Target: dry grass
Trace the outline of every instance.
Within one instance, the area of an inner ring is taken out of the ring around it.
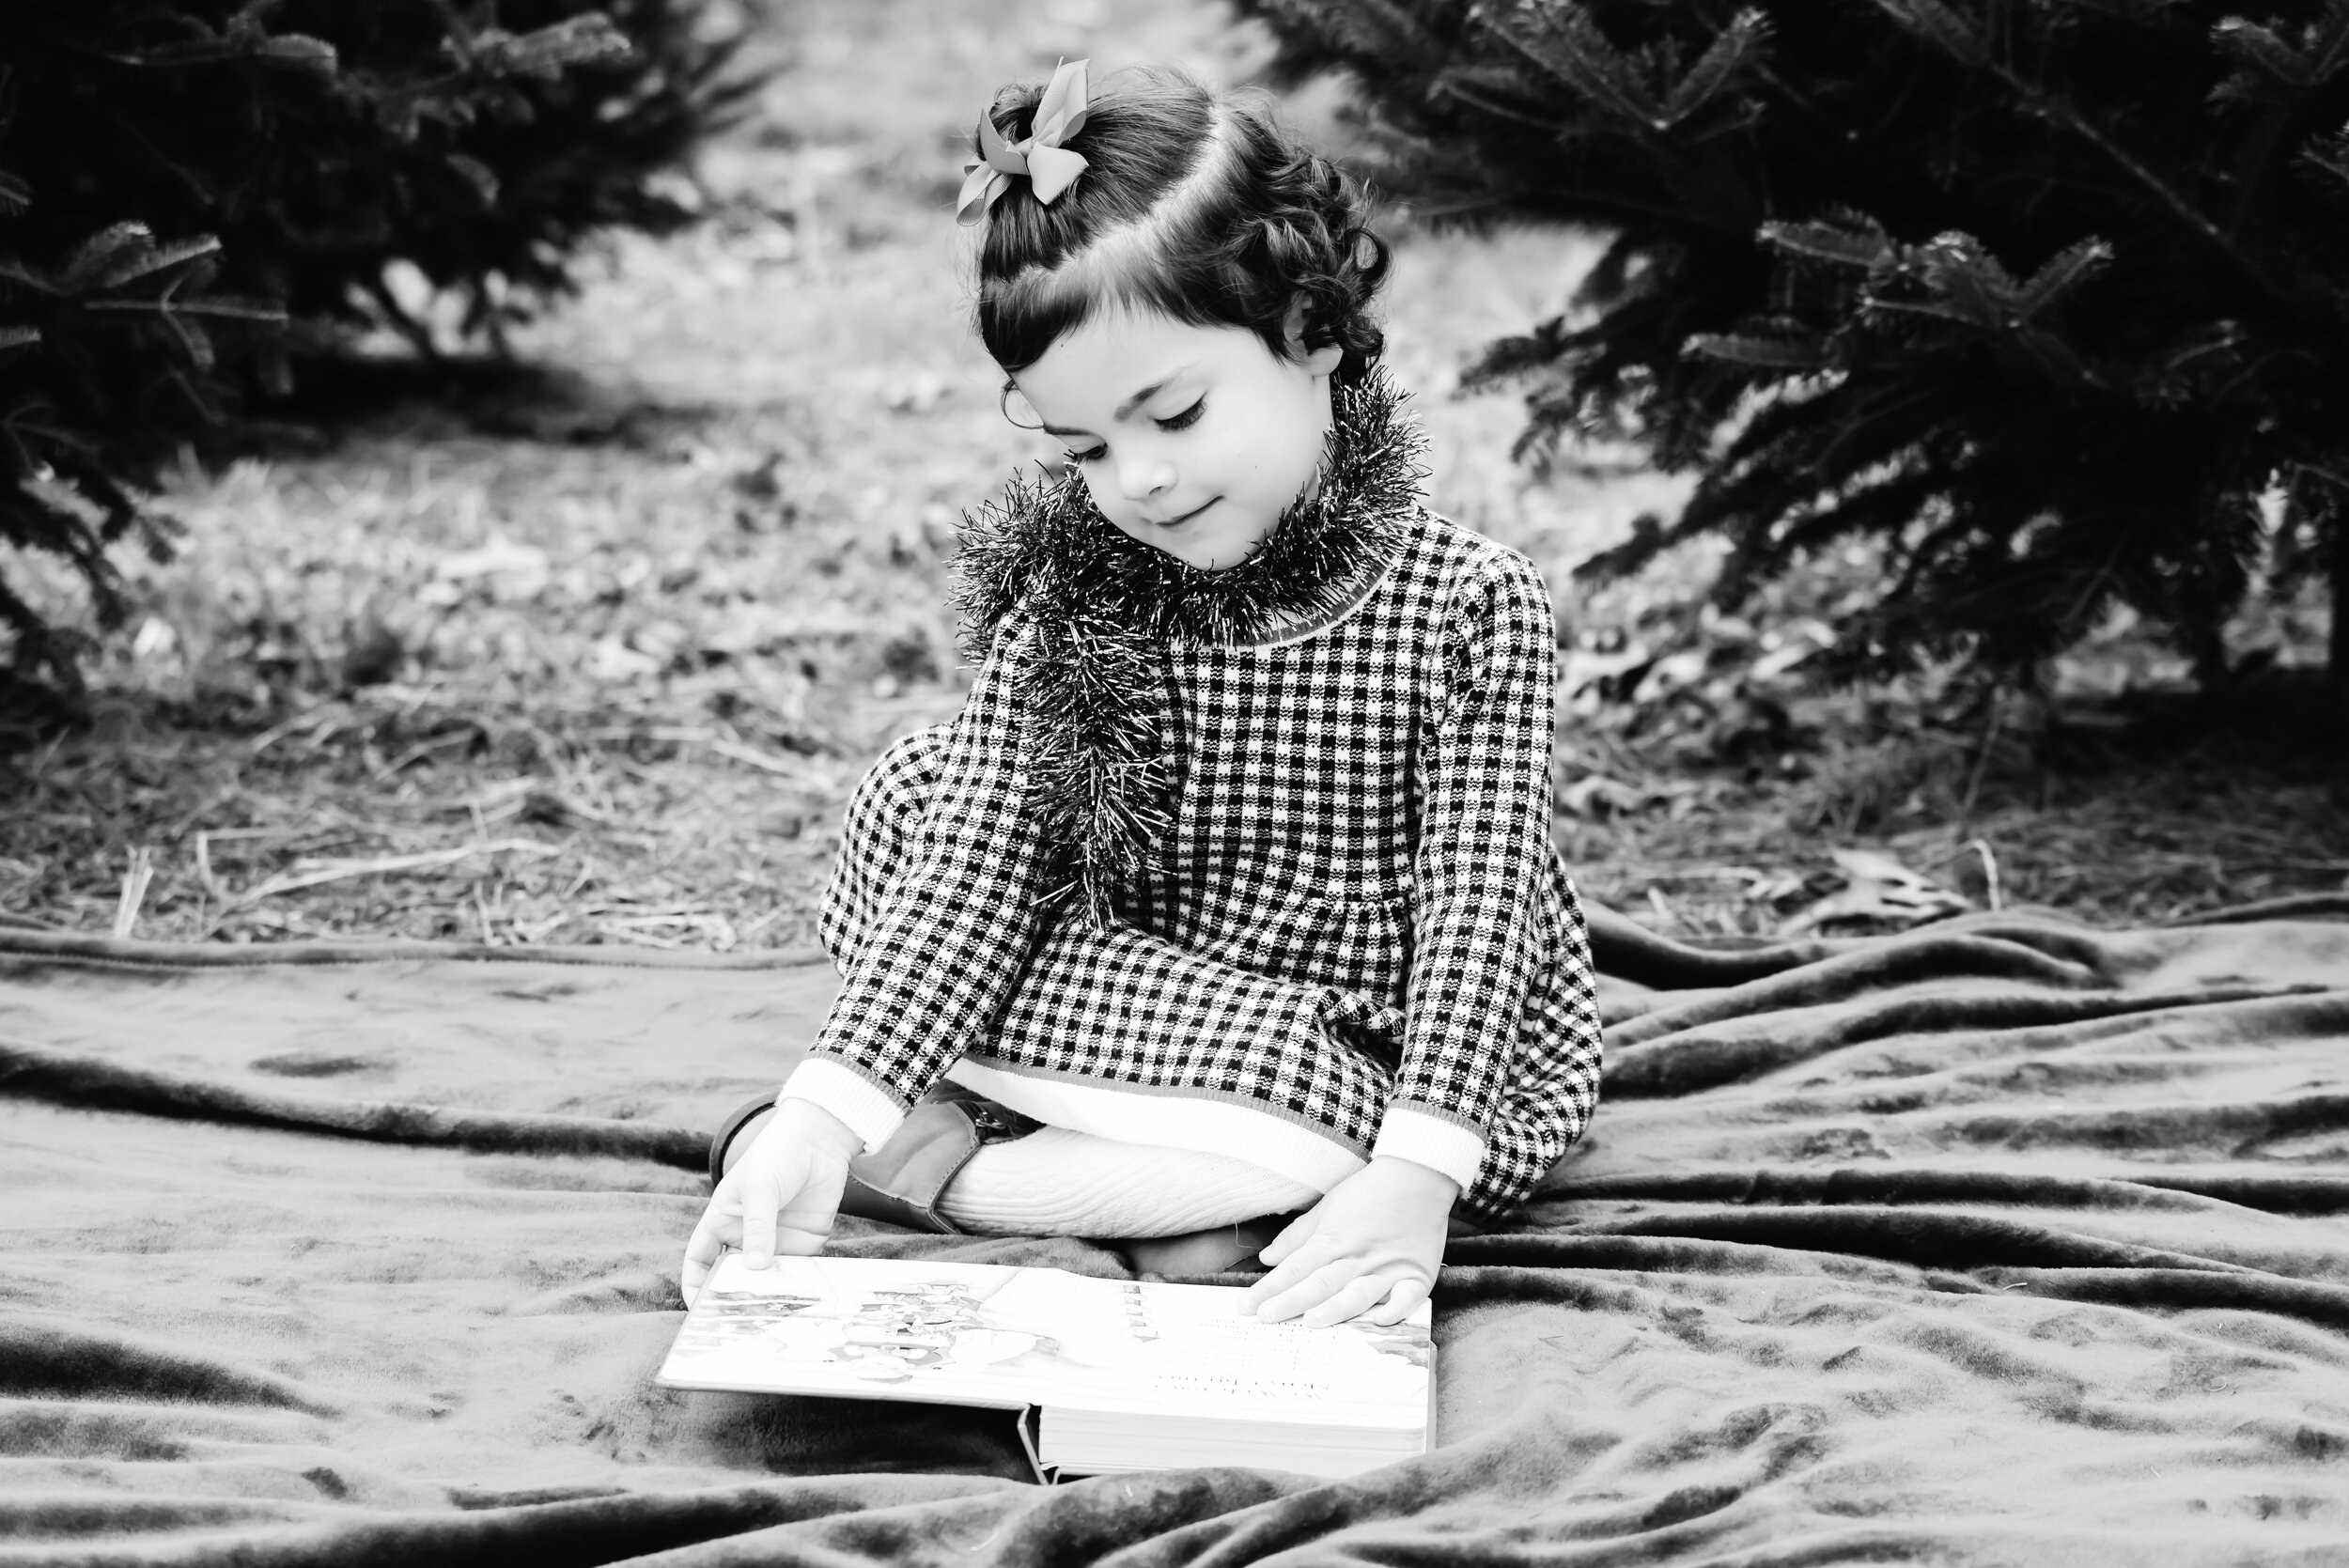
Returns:
[[[583,296],[516,339],[532,374],[479,374],[428,402],[393,402],[350,423],[334,442],[180,477],[168,499],[190,531],[179,563],[136,570],[145,613],[100,661],[95,724],[0,760],[0,918],[76,930],[225,940],[391,935],[499,942],[783,947],[807,943],[847,790],[889,737],[954,712],[962,688],[942,597],[956,516],[1041,446],[1002,422],[990,370],[969,336],[950,205],[962,128],[995,81],[1045,73],[1058,55],[1174,59],[1226,79],[1246,76],[1266,46],[1210,5],[1123,0],[800,0],[769,25],[785,65],[753,122],[708,155],[709,221],[665,245],[622,238]],[[2306,758],[2210,724],[2166,748],[2103,733],[2090,749],[2016,716],[1989,745],[1932,690],[1833,695],[1804,691],[1796,668],[1782,681],[1793,728],[1754,739],[1723,715],[1751,712],[1752,683],[1717,675],[1626,702],[1570,702],[1562,733],[1563,840],[1593,893],[1675,930],[1765,931],[1819,890],[1827,845],[1868,842],[1986,893],[1981,840],[2001,870],[2000,893],[2120,919],[2157,918],[2271,893],[2342,885],[2349,838]],[[1702,561],[1602,594],[1578,588],[1568,568],[1678,489],[1638,471],[1538,485],[1505,457],[1519,413],[1506,399],[1451,400],[1458,365],[1480,343],[1557,309],[1589,251],[1574,237],[1515,232],[1485,240],[1407,235],[1392,298],[1392,359],[1431,425],[1441,505],[1541,562],[1581,644],[1752,650],[1688,607]],[[1841,590],[1828,573],[1774,608],[1767,624],[1794,629]]]

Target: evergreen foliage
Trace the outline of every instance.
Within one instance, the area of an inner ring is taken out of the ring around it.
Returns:
[[[120,618],[122,586],[106,551],[128,536],[162,552],[170,534],[140,497],[169,453],[215,442],[257,398],[287,398],[306,362],[364,327],[390,325],[430,346],[385,286],[386,265],[399,259],[466,302],[466,329],[487,336],[571,286],[571,260],[589,233],[611,225],[672,228],[690,214],[660,182],[745,91],[726,71],[732,45],[696,33],[701,0],[11,0],[0,9],[0,543],[65,557],[84,577],[101,625]],[[73,685],[75,648],[0,577],[0,644],[16,672]]]
[[[1527,384],[1531,421],[1519,452],[1548,453],[1570,431],[1628,437],[1698,483],[1684,512],[1588,566],[1598,576],[1632,571],[1671,544],[1712,532],[1732,545],[1718,594],[1726,603],[1828,542],[1858,534],[1889,541],[1896,567],[1875,604],[1843,628],[1846,669],[1895,667],[1922,654],[1969,653],[2010,673],[2067,645],[2123,603],[2169,627],[2206,676],[2224,673],[2220,628],[2259,571],[2349,587],[2349,0],[1248,0],[1279,33],[1288,73],[1342,68],[1359,80],[1382,150],[1381,182],[1440,216],[1527,216],[1599,226],[1610,241],[1567,315],[1490,347],[1472,377]],[[2335,614],[2333,677],[2349,705],[2349,615]]]

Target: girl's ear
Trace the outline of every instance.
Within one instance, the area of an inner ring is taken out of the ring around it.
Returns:
[[[1315,377],[1323,377],[1333,373],[1343,359],[1344,349],[1335,343],[1307,350],[1304,341],[1305,302],[1301,295],[1293,299],[1283,321],[1283,338],[1290,359]]]

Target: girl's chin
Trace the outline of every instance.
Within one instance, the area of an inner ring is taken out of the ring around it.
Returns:
[[[1165,552],[1174,557],[1194,569],[1211,572],[1221,571],[1241,564],[1247,557],[1247,552],[1232,550],[1219,551],[1166,549]]]
[[[1179,531],[1171,532],[1131,533],[1134,537],[1198,570],[1219,571],[1239,565],[1252,555],[1263,542],[1262,537],[1236,537],[1226,531],[1214,537],[1187,537]]]

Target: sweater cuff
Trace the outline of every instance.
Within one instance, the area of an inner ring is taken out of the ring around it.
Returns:
[[[866,1153],[879,1149],[908,1116],[893,1096],[839,1062],[824,1057],[803,1058],[786,1079],[778,1097],[804,1099],[832,1113],[862,1140]]]
[[[1485,1141],[1480,1132],[1435,1113],[1399,1103],[1387,1109],[1371,1157],[1403,1157],[1430,1168],[1455,1180],[1465,1193],[1471,1186],[1483,1158]]]

